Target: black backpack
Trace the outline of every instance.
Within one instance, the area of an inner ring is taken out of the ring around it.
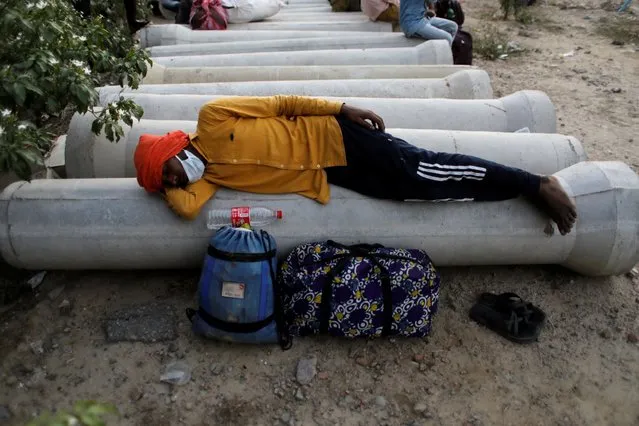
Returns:
[[[457,23],[459,28],[451,46],[454,65],[472,65],[472,50],[473,40],[471,34],[461,29],[465,19],[464,13],[460,3],[456,0],[439,0],[436,4],[436,16],[440,18],[451,20]]]
[[[464,22],[465,18],[461,5],[457,0],[439,0],[436,4],[435,8],[436,16],[440,18],[451,20],[457,23],[459,28],[461,28]]]

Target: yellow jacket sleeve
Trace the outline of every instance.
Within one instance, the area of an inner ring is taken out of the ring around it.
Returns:
[[[184,189],[178,188],[170,188],[166,189],[164,198],[171,209],[180,216],[188,220],[194,220],[198,215],[204,204],[214,196],[218,189],[217,185],[202,179],[188,185]]]
[[[221,121],[234,117],[239,118],[263,118],[283,116],[311,116],[336,115],[340,113],[343,102],[290,95],[276,95],[268,97],[233,97],[217,99],[204,105],[200,110],[198,120],[199,124]]]

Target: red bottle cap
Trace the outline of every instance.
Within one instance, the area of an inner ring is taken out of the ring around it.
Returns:
[[[279,220],[283,218],[283,214],[282,210],[277,210],[276,213],[276,218]]]

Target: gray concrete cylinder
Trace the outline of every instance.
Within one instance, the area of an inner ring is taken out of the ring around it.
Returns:
[[[453,64],[451,48],[446,40],[430,40],[413,47],[354,49],[270,52],[243,53],[220,55],[173,56],[152,58],[154,63],[168,67],[213,67],[236,66],[311,65],[422,65]]]
[[[325,21],[313,21],[297,22],[293,21],[281,22],[274,22],[264,21],[247,23],[229,24],[227,28],[230,31],[279,30],[310,31],[341,31],[346,32],[350,31],[387,32],[392,32],[392,23],[386,22],[361,21],[357,22],[347,20],[342,21],[327,18]]]
[[[139,32],[140,38],[140,46],[145,47],[184,44],[264,40],[287,39],[293,39],[300,36],[300,30],[285,30],[239,31],[195,31],[184,25],[169,24],[167,25],[151,25],[144,28]],[[327,37],[360,37],[364,39],[370,36],[372,32],[366,31],[333,31],[329,29],[323,29],[315,31],[304,30],[304,38]]]
[[[544,92],[527,90],[517,92],[498,99],[470,100],[446,99],[397,99],[340,97],[336,98],[326,97],[320,98],[339,101],[358,107],[372,110],[384,119],[387,127],[424,129],[467,130],[501,132],[514,132],[527,126],[532,133],[557,133],[555,109],[549,97]],[[128,92],[121,95],[133,100],[144,109],[144,118],[159,120],[197,120],[199,110],[205,103],[224,96],[196,95],[159,95]],[[101,105],[105,105],[118,99],[120,95],[116,94],[109,96],[104,96]]]
[[[180,45],[156,46],[148,49],[149,54],[155,58],[161,57],[182,56],[211,55],[265,52],[299,51],[339,49],[386,48],[405,47],[411,47],[421,44],[424,40],[416,38],[407,38],[401,33],[375,33],[366,39],[349,37],[345,38],[303,38],[303,32],[300,32],[300,38],[285,40],[269,40],[208,43]]]
[[[390,128],[386,131],[419,147],[433,151],[459,153],[476,156],[540,174],[551,174],[578,162],[585,161],[587,157],[582,145],[576,138],[557,134],[510,133],[473,132],[434,130],[398,129]],[[126,135],[117,143],[110,142],[103,134],[97,136],[91,132],[91,125],[94,119],[93,115],[82,115],[76,114],[72,120],[66,140],[65,153],[65,163],[66,175],[71,178],[107,178],[136,177],[136,172],[133,160],[134,152],[142,133],[162,135],[174,130],[192,132],[196,130],[197,121],[168,121],[142,120],[131,128],[122,123]]]
[[[393,98],[421,98],[492,99],[493,93],[488,74],[482,70],[466,70],[438,79],[408,79],[344,80],[278,81],[232,82],[217,83],[140,85],[137,90],[127,89],[127,91],[138,93],[167,94],[196,94],[246,96],[294,95],[307,96],[339,96]],[[100,98],[106,100],[120,93],[122,89],[119,85],[99,88]]]
[[[332,201],[326,207],[297,195],[266,195],[220,190],[193,222],[181,220],[168,209],[160,197],[149,195],[138,186],[136,179],[37,180],[13,183],[0,194],[0,255],[13,267],[42,270],[107,269],[164,269],[201,267],[211,233],[206,227],[207,209],[229,209],[236,206],[263,206],[284,210],[284,220],[264,227],[277,241],[279,257],[284,257],[298,244],[333,239],[345,244],[378,243],[388,246],[425,249],[436,266],[559,264],[585,275],[613,275],[628,272],[639,260],[639,177],[625,164],[618,162],[582,162],[556,173],[567,192],[575,198],[579,217],[574,230],[566,236],[546,234],[548,218],[522,198],[502,202],[464,203],[393,202],[372,199],[341,188],[332,187]]]
[[[306,6],[300,7],[289,6],[282,8],[278,13],[278,15],[285,15],[303,13],[325,13],[330,14],[334,13],[329,5],[310,5]],[[346,14],[356,14],[360,12],[346,12]]]
[[[316,66],[277,66],[261,67],[257,66],[235,67],[207,67],[185,68],[167,68],[156,63],[149,71],[144,79],[142,84],[170,84],[245,81],[314,80],[376,79],[425,78],[442,78],[459,71],[477,68],[474,67],[455,65],[382,65]]]
[[[279,13],[264,20],[258,22],[269,22],[273,23],[280,22],[307,22],[311,21],[322,22],[331,22],[335,21],[344,22],[370,22],[370,19],[362,13],[335,13],[331,12],[327,13],[323,12],[307,11],[306,13],[282,14]]]

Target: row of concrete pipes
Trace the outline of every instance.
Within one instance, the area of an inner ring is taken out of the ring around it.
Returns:
[[[586,275],[610,275],[628,272],[639,260],[639,177],[623,162],[589,161],[585,149],[577,138],[557,133],[555,108],[546,93],[524,89],[495,100],[489,74],[473,66],[454,66],[448,42],[411,39],[392,31],[391,24],[371,22],[360,13],[332,13],[326,0],[294,0],[278,14],[266,21],[230,25],[227,31],[194,31],[181,25],[153,25],[140,32],[140,44],[151,54],[154,64],[137,90],[112,86],[99,88],[102,107],[124,95],[144,108],[144,119],[124,128],[124,138],[115,144],[91,132],[92,115],[75,115],[66,134],[57,140],[47,164],[65,178],[15,182],[0,194],[0,255],[13,266],[31,269],[128,269],[200,267],[210,234],[204,213],[194,221],[184,221],[172,213],[159,197],[148,195],[136,184],[133,152],[141,134],[195,129],[198,110],[203,104],[220,96],[263,96],[289,94],[336,99],[373,110],[383,117],[390,132],[422,148],[474,155],[541,174],[554,174],[576,202],[579,216],[575,230],[566,236],[548,232],[549,219],[522,199],[493,203],[399,203],[371,199],[341,188],[332,188],[332,201],[325,207],[297,195],[263,195],[221,190],[206,208],[230,208],[236,206],[269,206],[285,211],[285,220],[265,227],[276,239],[281,257],[296,245],[313,240],[336,239],[343,243],[374,242],[390,246],[427,249],[436,265],[559,264]]]

